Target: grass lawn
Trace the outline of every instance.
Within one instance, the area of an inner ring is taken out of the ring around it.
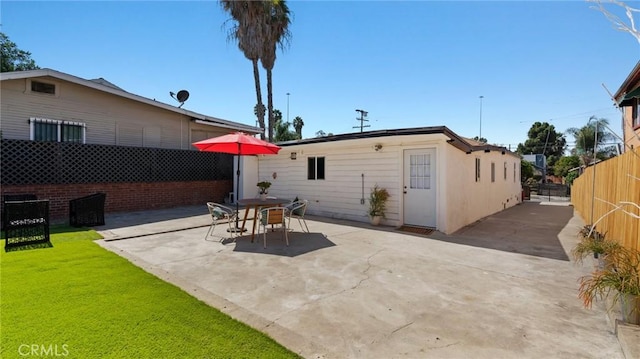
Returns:
[[[51,236],[53,247],[9,252],[4,252],[4,243],[0,243],[0,358],[44,357],[91,358],[292,358],[299,357],[265,335],[235,320],[191,296],[177,287],[163,281],[133,265],[125,259],[100,247],[91,240],[101,238],[95,231],[68,227],[55,227]]]

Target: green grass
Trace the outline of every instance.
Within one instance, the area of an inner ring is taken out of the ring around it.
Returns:
[[[24,356],[32,345],[37,345],[40,356],[55,356],[69,358],[294,358],[299,357],[265,335],[235,320],[189,295],[180,289],[163,281],[133,265],[125,259],[102,248],[92,241],[100,237],[95,231],[65,227],[53,228],[51,236],[53,247],[9,252],[0,249],[0,358],[24,358],[38,355]]]

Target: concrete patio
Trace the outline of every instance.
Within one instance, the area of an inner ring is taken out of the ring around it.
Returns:
[[[625,358],[602,303],[587,311],[577,297],[578,278],[591,270],[591,262],[579,267],[565,256],[575,243],[577,230],[583,225],[568,206],[546,205],[532,202],[520,205],[479,222],[452,236],[435,233],[431,236],[412,235],[389,228],[315,217],[307,219],[311,234],[302,233],[296,221],[290,234],[290,246],[286,247],[280,233],[268,233],[267,249],[263,248],[261,238],[251,244],[246,234],[235,242],[204,241],[209,219],[204,206],[170,210],[107,216],[107,226],[97,228],[105,238],[100,244],[233,317],[268,334],[281,344],[307,358],[608,358]],[[224,235],[223,225],[215,231]]]

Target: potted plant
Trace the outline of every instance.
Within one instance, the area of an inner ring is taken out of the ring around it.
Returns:
[[[623,321],[632,324],[640,325],[640,251],[634,249],[630,249],[620,246],[615,250],[606,253],[606,259],[604,268],[595,270],[591,275],[585,276],[580,279],[579,296],[584,302],[585,307],[589,308],[594,300],[604,298],[612,294],[612,306],[619,302]]]
[[[585,258],[591,254],[597,260],[596,264],[597,268],[602,269],[605,265],[604,261],[607,253],[613,252],[621,247],[618,242],[606,239],[604,234],[598,232],[591,225],[586,225],[580,230],[579,234],[580,240],[576,246],[572,250],[572,254],[577,263],[581,263]]]
[[[268,189],[270,188],[271,184],[271,182],[264,180],[266,181],[261,181],[257,183],[257,185],[259,188],[259,190],[260,198],[264,200],[266,197],[268,193]]]
[[[371,219],[371,225],[378,225],[381,219],[385,218],[386,204],[390,196],[388,192],[385,188],[381,188],[376,184],[371,190],[369,200],[369,209],[368,213]]]

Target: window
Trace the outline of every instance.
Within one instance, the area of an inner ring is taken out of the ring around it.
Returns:
[[[31,91],[34,92],[49,94],[55,95],[56,93],[56,88],[55,84],[46,83],[32,80],[31,83]]]
[[[480,158],[476,158],[475,161],[475,180],[476,182],[480,182]]]
[[[632,129],[636,129],[636,128],[640,127],[640,99],[636,98],[634,101],[632,113]]]
[[[514,163],[513,166],[513,181],[515,184],[516,180],[516,163]]]
[[[86,126],[84,123],[65,121],[37,118],[30,118],[30,139],[34,141],[70,142],[85,143],[85,134]]]
[[[410,189],[430,189],[431,180],[430,171],[430,154],[420,154],[416,155],[410,155]]]
[[[325,180],[325,157],[308,157],[308,174],[307,178],[310,180]]]
[[[495,164],[493,161],[491,164],[491,181],[492,183],[495,182]]]
[[[507,163],[505,160],[504,164],[503,177],[506,182],[507,179]]]

